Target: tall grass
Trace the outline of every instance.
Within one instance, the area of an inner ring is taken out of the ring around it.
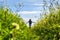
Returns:
[[[58,10],[52,13],[51,11],[51,13],[47,13],[47,15],[43,15],[45,16],[41,19],[38,20],[40,21],[36,21],[38,22],[33,25],[35,26],[30,29],[28,28],[26,24],[25,24],[23,20],[19,15],[15,14],[12,12],[11,12],[7,9],[5,9],[1,8],[0,11],[0,40],[59,40],[60,34],[60,10]]]
[[[6,7],[6,9],[1,8],[0,11],[0,40],[33,40],[38,39],[36,35],[32,33],[28,27],[26,25],[23,20],[19,15],[15,14],[14,13],[9,11]],[[35,38],[34,39],[34,37],[35,37]]]
[[[58,11],[54,11],[53,13],[50,13],[44,16],[44,18],[43,18],[36,23],[32,29],[33,32],[40,37],[39,40],[60,40],[57,38],[60,38],[60,10],[56,10]]]

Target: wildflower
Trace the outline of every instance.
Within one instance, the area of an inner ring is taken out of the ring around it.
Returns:
[[[12,23],[13,28],[19,29],[19,25],[16,23]]]

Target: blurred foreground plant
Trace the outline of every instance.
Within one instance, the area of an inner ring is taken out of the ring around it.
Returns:
[[[60,10],[56,10],[58,11],[54,11],[54,13],[51,13],[43,16],[45,17],[43,18],[36,23],[32,29],[32,30],[36,35],[40,37],[39,40],[60,40]]]
[[[19,15],[15,14],[14,13],[9,11],[6,7],[6,9],[1,8],[0,11],[0,40],[35,40],[39,39],[34,33],[30,31],[30,30],[26,25],[23,20]]]

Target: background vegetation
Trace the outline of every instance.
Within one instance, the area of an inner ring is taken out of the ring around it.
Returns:
[[[45,15],[44,18],[43,18],[36,23],[32,29],[33,32],[40,37],[39,40],[59,40],[60,36],[60,10],[56,11],[56,12]]]
[[[31,29],[28,28],[24,22],[22,18],[20,18],[20,16],[16,14],[15,14],[12,12],[8,11],[7,7],[6,9],[1,8],[3,9],[0,9],[0,40],[59,40],[60,36],[60,10],[55,11],[55,12],[44,15],[45,16],[36,23],[34,25]]]
[[[51,0],[50,4],[51,4],[48,8],[49,12],[48,14],[45,8],[47,6],[46,3],[47,5],[46,0],[44,0],[44,4],[45,2],[46,4],[45,3],[43,9],[44,7],[44,14],[43,16],[42,14],[43,18],[39,19],[38,20],[30,30],[24,22],[24,20],[20,17],[21,16],[17,14],[10,11],[9,10],[8,8],[4,8],[5,7],[1,8],[3,7],[0,7],[0,40],[60,40],[60,7],[57,1],[56,2],[55,4],[54,4],[55,0]],[[52,6],[55,5],[58,7],[56,7]],[[45,13],[45,11],[46,11],[46,12]]]
[[[32,40],[30,39],[35,40],[36,36],[36,35],[29,31],[31,30],[27,27],[22,18],[20,18],[20,16],[16,14],[15,14],[12,12],[8,11],[7,7],[6,9],[1,8],[3,9],[0,9],[0,40]],[[34,37],[35,37],[35,38],[34,39]]]

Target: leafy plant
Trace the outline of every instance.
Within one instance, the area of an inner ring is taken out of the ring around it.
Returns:
[[[60,20],[59,22],[60,18],[60,10],[58,10],[53,13],[48,14],[43,17],[45,18],[43,18],[36,23],[32,29],[32,30],[36,35],[40,37],[39,39],[42,40],[59,40],[60,38],[57,36],[60,36],[59,32],[60,34]]]
[[[26,26],[26,24],[24,23],[23,19],[19,15],[15,14],[13,12],[11,12],[7,8],[6,9],[3,9],[4,8],[0,9],[0,40],[35,40],[35,38],[38,39],[38,37],[30,31],[30,29]],[[35,38],[34,37],[35,37]]]

